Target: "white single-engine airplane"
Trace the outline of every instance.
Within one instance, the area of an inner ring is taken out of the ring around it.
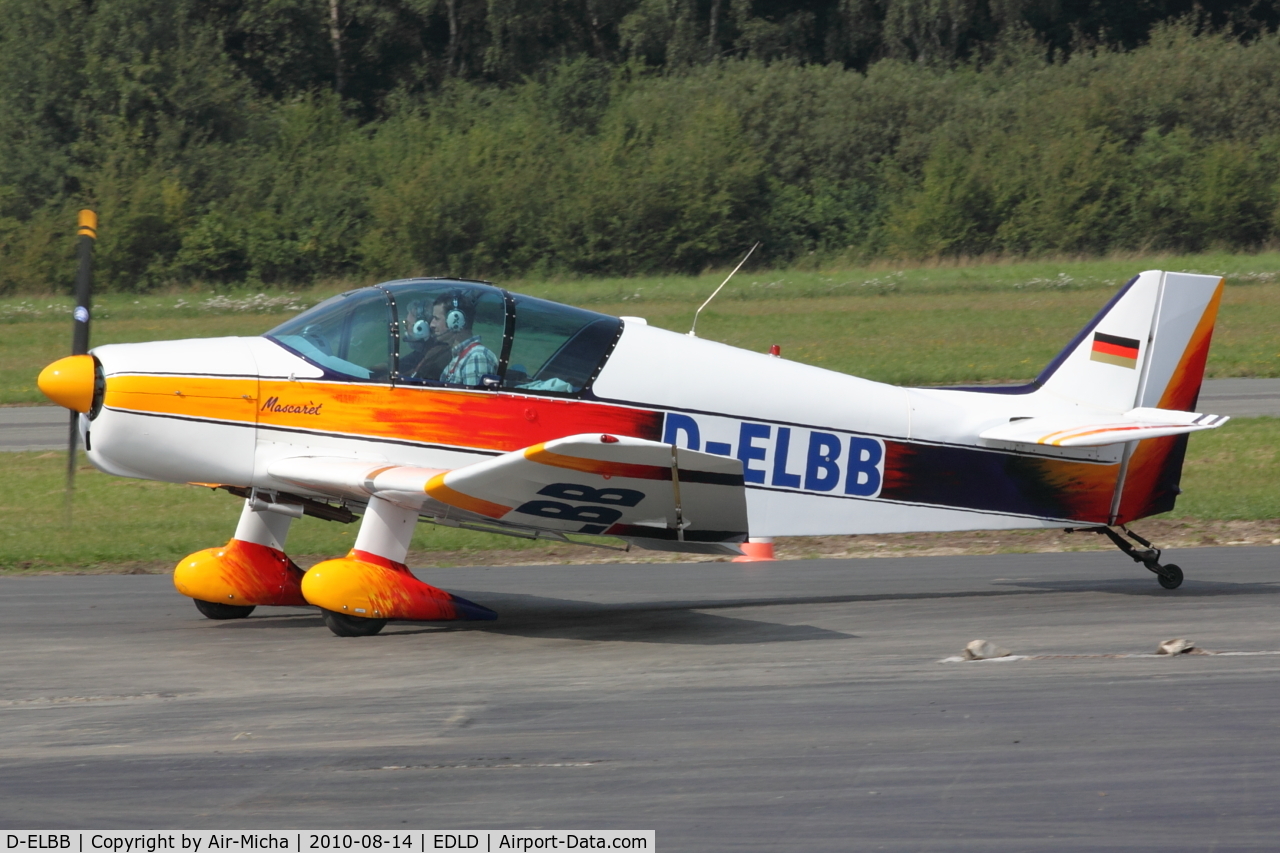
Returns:
[[[246,498],[238,527],[227,545],[195,553],[177,565],[174,583],[210,619],[242,618],[258,605],[315,605],[341,637],[376,634],[388,620],[482,620],[496,617],[489,609],[427,585],[404,566],[418,520],[527,536],[609,535],[649,549],[732,554],[750,537],[1022,528],[1083,528],[1106,534],[1169,589],[1181,584],[1182,570],[1158,563],[1160,552],[1123,525],[1174,507],[1188,433],[1221,425],[1227,418],[1194,413],[1223,284],[1218,277],[1150,271],[1133,278],[1033,382],[1021,387],[899,388],[651,327],[640,319],[607,316],[459,279],[412,279],[360,289],[329,299],[262,336],[108,345],[54,362],[38,379],[44,394],[77,413],[87,457],[101,471],[122,476],[218,486]],[[303,514],[348,521],[363,515],[353,550],[302,572],[284,553],[289,523]]]

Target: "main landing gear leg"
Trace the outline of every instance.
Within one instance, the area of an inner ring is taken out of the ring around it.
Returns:
[[[353,548],[346,557],[324,561],[312,567],[301,580],[301,591],[309,603],[321,608],[325,623],[334,634],[344,637],[370,636],[378,633],[389,619],[420,621],[493,620],[497,615],[487,608],[424,583],[414,576],[404,563],[418,515],[417,509],[405,508],[375,496],[370,498]]]
[[[1119,534],[1114,527],[1106,526],[1086,528],[1068,529],[1067,532],[1092,532],[1106,536],[1122,551],[1136,562],[1142,563],[1147,569],[1156,574],[1159,584],[1166,589],[1174,589],[1180,586],[1183,580],[1183,573],[1179,566],[1173,564],[1163,565],[1158,561],[1162,552],[1146,539],[1121,524],[1120,529],[1124,534],[1142,547],[1136,547]]]
[[[307,605],[299,589],[303,573],[283,551],[291,521],[302,514],[301,505],[276,504],[273,496],[267,500],[255,490],[245,502],[235,534],[225,546],[199,551],[183,559],[175,569],[173,580],[178,591],[194,600],[196,608],[207,618],[217,620],[240,619],[248,616],[259,605]]]

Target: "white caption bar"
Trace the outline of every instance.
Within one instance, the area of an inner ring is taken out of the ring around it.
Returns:
[[[338,851],[393,853],[425,853],[442,850],[458,853],[491,853],[582,850],[656,851],[655,831],[591,830],[524,830],[274,831],[251,830],[205,831],[150,830],[144,831],[40,831],[11,831],[4,833],[5,852],[26,853],[33,851],[55,851],[61,853],[225,853],[229,851],[290,851],[294,853],[331,853]]]

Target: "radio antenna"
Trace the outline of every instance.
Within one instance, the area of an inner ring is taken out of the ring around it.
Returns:
[[[748,252],[741,261],[721,284],[696,311],[692,326],[687,336],[696,337],[696,326],[700,313],[715,297],[723,288],[733,276],[744,265],[751,255],[760,244],[758,241]]]

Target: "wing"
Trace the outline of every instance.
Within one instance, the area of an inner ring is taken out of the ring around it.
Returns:
[[[1144,439],[1175,435],[1216,428],[1226,423],[1230,417],[1150,408],[1136,408],[1116,418],[1108,420],[1083,420],[1071,421],[1063,418],[1039,417],[1020,419],[986,430],[979,434],[980,438],[1027,444],[1068,447],[1109,445]]]
[[[621,436],[590,434],[557,439],[448,471],[320,457],[296,457],[276,461],[267,467],[271,477],[314,491],[363,500],[375,495],[443,520],[478,520],[521,529],[620,537],[648,549],[739,554],[736,544],[747,539],[747,510],[740,460],[677,448],[668,444]]]
[[[275,479],[321,494],[364,501],[375,494],[411,508],[421,508],[425,501],[422,485],[432,477],[441,474],[443,470],[402,466],[387,462],[372,462],[343,458],[306,456],[280,459],[268,465],[268,473]]]

